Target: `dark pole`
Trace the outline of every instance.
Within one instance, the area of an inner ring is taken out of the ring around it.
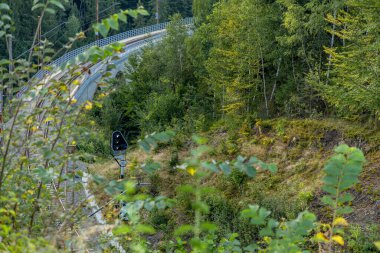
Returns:
[[[14,69],[13,60],[13,45],[12,36],[11,34],[7,37],[8,39],[8,43],[9,61],[9,73],[12,73]],[[14,87],[12,82],[9,87],[9,91],[8,93],[9,97],[8,101],[12,100],[13,98],[13,89]],[[11,115],[12,113],[12,106],[9,106],[10,111],[9,111]]]
[[[99,0],[96,0],[96,23],[99,23]],[[96,38],[98,41],[99,37],[98,32],[96,32]]]
[[[156,21],[158,25],[159,21],[159,17],[160,19],[159,14],[159,0],[156,0]]]
[[[38,28],[37,33],[37,49],[39,53],[39,49],[41,41],[41,29],[42,25],[41,24]],[[39,67],[40,63],[40,54],[37,54],[37,59],[38,65],[37,63],[37,68],[39,71],[40,65]],[[40,23],[41,16],[38,16],[38,22]]]

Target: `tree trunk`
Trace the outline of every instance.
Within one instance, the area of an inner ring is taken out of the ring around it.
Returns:
[[[275,91],[276,90],[278,75],[279,77],[281,62],[282,62],[282,58],[280,57],[276,73],[275,80],[272,90],[271,94],[270,99],[269,101],[271,102],[273,100]]]
[[[330,48],[333,48],[334,44],[335,36],[334,31],[335,33],[336,26],[334,22],[333,25],[333,31],[330,42]],[[327,68],[326,79],[327,77],[326,81],[328,81],[330,73],[330,67],[332,55],[330,54],[329,53],[328,62],[328,66],[327,64],[328,70]],[[335,9],[333,15],[334,15],[334,19],[336,19],[336,12],[337,12]]]
[[[263,55],[261,47],[260,48],[260,54],[261,62],[262,74],[263,84],[265,104],[266,111],[266,115],[268,118],[269,114],[268,101],[266,89],[266,85],[265,72],[264,64]]]

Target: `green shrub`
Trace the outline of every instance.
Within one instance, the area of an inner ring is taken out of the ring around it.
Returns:
[[[166,212],[165,210],[161,210],[155,209],[150,212],[149,213],[148,223],[154,227],[155,229],[163,231],[167,234],[169,232],[168,229],[169,216]]]
[[[347,249],[354,253],[371,252],[378,252],[378,250],[374,244],[374,242],[378,240],[379,239],[380,231],[380,225],[374,225],[376,224],[368,226],[362,227],[359,225],[351,225],[348,230],[347,237],[348,235],[347,244]]]
[[[85,137],[87,138],[82,138],[80,142],[77,144],[78,148],[79,151],[83,151],[83,152],[102,157],[106,157],[110,156],[110,144],[109,139],[105,137],[103,133],[92,131]]]

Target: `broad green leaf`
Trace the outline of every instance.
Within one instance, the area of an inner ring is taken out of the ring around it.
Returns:
[[[39,3],[37,4],[32,7],[32,11],[42,8],[46,7],[45,6],[45,4]]]
[[[119,30],[118,15],[116,14],[114,15],[110,18],[108,20],[110,27],[115,30]]]
[[[323,196],[321,200],[323,203],[328,205],[334,207],[334,202],[335,204],[334,200],[330,197],[332,196],[324,195],[326,196]]]
[[[267,226],[262,229],[261,229],[259,233],[261,237],[268,236],[274,236],[274,232],[273,229],[277,227],[279,223],[275,220],[273,219],[269,219],[267,225]]]
[[[241,214],[243,218],[249,218],[251,223],[255,225],[264,225],[265,223],[266,218],[270,215],[271,212],[268,210],[262,207],[260,207],[257,205],[249,205],[249,209],[247,209],[243,210]]]
[[[157,147],[157,143],[155,139],[150,136],[149,136],[145,138],[144,141],[144,142],[148,143],[151,147],[155,148]]]
[[[149,15],[148,11],[147,11],[143,8],[139,7],[137,10],[139,14],[145,16]]]
[[[195,143],[199,145],[203,145],[207,143],[208,141],[208,139],[203,137],[201,137],[197,135],[193,135],[192,138],[192,139]]]
[[[8,15],[2,15],[1,18],[3,20],[12,21],[12,18]]]
[[[255,177],[256,175],[256,171],[257,173],[256,169],[249,165],[247,165],[246,168],[246,174],[250,177]]]
[[[56,12],[54,9],[50,8],[46,8],[45,11],[48,13],[53,15],[57,13]]]
[[[182,225],[174,231],[174,235],[177,236],[183,235],[192,231],[193,231],[193,226],[191,225]]]
[[[276,173],[278,170],[277,166],[274,164],[268,164],[268,168],[267,166],[268,171],[270,171],[272,173]]]
[[[337,191],[337,189],[332,187],[328,185],[324,185],[322,186],[322,190],[323,190],[328,193],[332,195],[336,195]]]
[[[213,172],[217,173],[219,171],[216,165],[217,164],[215,164],[212,162],[202,162],[202,164],[201,164],[203,168],[205,168]]]
[[[353,200],[353,196],[349,193],[343,193],[343,195],[342,193],[338,199],[339,204],[340,203],[344,203],[349,202]]]
[[[128,16],[130,16],[135,19],[138,17],[138,12],[135,10],[128,10],[123,13],[130,15]]]
[[[149,211],[152,211],[155,205],[155,202],[153,201],[149,201],[144,203],[144,208]]]
[[[331,185],[335,185],[339,183],[339,178],[335,177],[337,176],[332,176],[328,175],[326,176],[321,180],[326,184]]]
[[[132,228],[128,225],[120,225],[113,229],[113,231],[112,231],[114,235],[123,235],[128,234],[132,232]]]
[[[148,163],[142,166],[143,170],[147,173],[150,174],[152,173],[161,167],[159,163],[158,163],[150,162],[152,163]]]
[[[98,23],[100,24],[97,24],[94,26],[95,30],[99,32],[104,38],[107,37],[109,30],[110,29],[109,26],[106,25],[102,23]]]
[[[125,23],[127,22],[127,16],[123,13],[122,12],[117,14],[118,15],[118,19]]]
[[[221,163],[219,166],[222,171],[225,175],[230,175],[231,173],[231,169],[230,167],[227,163],[223,162],[225,163]]]
[[[66,10],[65,9],[62,3],[57,0],[49,0],[49,4],[50,3],[54,5],[62,10]]]
[[[205,202],[199,201],[194,201],[192,204],[192,208],[193,206],[194,210],[197,210],[205,214],[207,214],[209,212],[209,208],[207,204]]]
[[[138,224],[135,228],[136,231],[140,233],[147,234],[153,234],[155,233],[155,229],[152,226],[144,224]]]
[[[256,251],[260,248],[259,247],[256,243],[253,243],[244,248],[245,251],[250,252],[258,252]]]
[[[150,150],[150,145],[146,142],[142,140],[139,140],[138,142],[139,146],[146,152],[149,152]]]
[[[202,223],[201,224],[201,229],[204,231],[215,231],[217,230],[217,226],[215,224],[208,222],[204,222]]]
[[[162,210],[160,209],[165,209],[167,207],[167,203],[164,201],[157,201],[156,204],[157,209]]]
[[[202,146],[199,146],[195,149],[191,150],[192,155],[197,156],[195,157],[199,157],[211,151],[212,149],[211,147],[204,145],[200,145]]]
[[[10,11],[10,8],[8,4],[4,3],[0,3],[0,10]]]
[[[350,149],[348,145],[347,144],[344,144],[340,145],[333,150],[337,153],[341,153],[344,154],[348,153],[348,152]]]

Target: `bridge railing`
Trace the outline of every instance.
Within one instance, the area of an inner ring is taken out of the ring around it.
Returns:
[[[166,23],[162,23],[148,26],[131,30],[98,40],[76,49],[69,52],[63,55],[48,65],[55,66],[61,66],[68,62],[79,55],[83,53],[90,48],[94,46],[104,47],[110,44],[130,38],[141,35],[165,29],[168,26],[169,22],[164,22]],[[34,76],[34,78],[42,79],[44,75],[49,72],[45,70],[39,70]],[[182,21],[184,25],[191,25],[193,22],[193,18],[189,17],[190,18],[184,18]]]
[[[76,49],[69,52],[63,55],[49,64],[49,66],[59,67],[65,64],[74,58],[83,53],[90,48],[94,46],[104,47],[110,44],[130,38],[141,35],[165,29],[168,26],[169,22],[165,22],[163,23],[157,24],[135,29],[131,30],[98,40]],[[32,77],[37,79],[41,79],[50,72],[46,70],[40,70]],[[182,20],[184,25],[193,25],[193,17],[189,17]],[[24,92],[25,93],[29,86],[23,86],[17,94],[16,97],[20,98]]]

